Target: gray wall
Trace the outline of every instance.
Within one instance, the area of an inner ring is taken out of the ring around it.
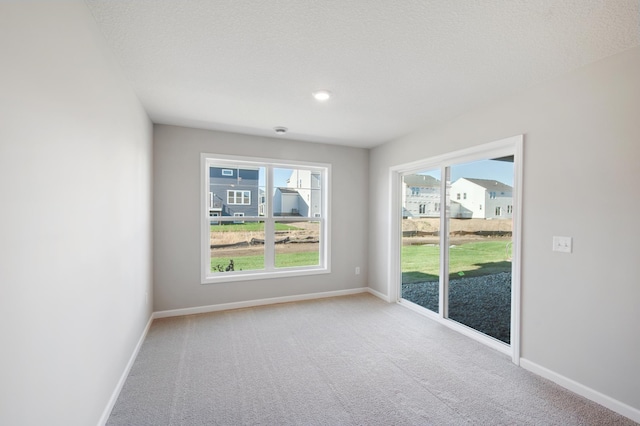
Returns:
[[[368,234],[367,222],[368,192],[368,150],[292,141],[285,138],[267,138],[163,125],[154,125],[154,164],[153,169],[154,197],[154,310],[159,311],[295,295],[360,288],[367,286]],[[200,285],[200,153],[212,153],[328,163],[332,166],[331,234],[331,273],[309,276]],[[363,272],[356,277],[354,270],[358,265]]]
[[[151,304],[146,301],[146,294],[151,292],[151,165],[152,125],[126,82],[120,76],[84,2],[3,2],[0,6],[0,186],[0,228],[0,425],[93,425],[97,424],[151,315]]]
[[[524,157],[522,307],[522,357],[526,359],[635,408],[640,409],[640,278],[640,192],[640,48],[635,48],[488,106],[476,109],[441,126],[421,129],[405,137],[372,150],[370,161],[370,287],[387,294],[389,208],[387,198],[378,195],[389,193],[389,167],[518,134],[525,134]],[[552,235],[565,235],[574,237],[574,254],[551,252]],[[604,198],[593,194],[608,194]]]

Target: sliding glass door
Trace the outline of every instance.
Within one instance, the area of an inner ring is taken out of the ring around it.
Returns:
[[[513,156],[496,159],[489,159],[451,166],[450,200],[447,218],[448,222],[448,318],[505,343],[510,344],[511,308],[512,228],[513,204]]]
[[[401,297],[436,313],[439,311],[440,287],[440,217],[442,209],[440,169],[421,171],[417,173],[407,174],[402,177],[402,229],[401,270],[402,276]]]
[[[518,187],[517,152],[521,151],[517,144],[504,143],[499,149],[478,150],[474,153],[454,154],[437,159],[425,160],[423,168],[414,164],[398,173],[396,189],[400,193],[396,198],[400,205],[396,207],[401,225],[399,249],[400,276],[399,291],[400,300],[414,307],[428,311],[430,315],[466,333],[491,342],[493,346],[511,345],[519,323],[513,315],[519,315],[519,307],[512,304],[519,299],[514,294],[514,271],[519,271],[516,253],[519,246],[516,234]]]

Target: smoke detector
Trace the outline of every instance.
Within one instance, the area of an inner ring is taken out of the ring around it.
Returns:
[[[279,135],[281,135],[285,134],[288,130],[286,127],[278,126],[276,127],[274,127],[274,131]]]

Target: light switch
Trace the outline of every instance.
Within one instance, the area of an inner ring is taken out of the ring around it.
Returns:
[[[572,251],[572,237],[558,236],[553,236],[553,246],[552,250],[558,252],[571,253]]]

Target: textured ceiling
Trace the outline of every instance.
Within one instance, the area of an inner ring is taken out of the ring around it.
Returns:
[[[153,122],[276,137],[273,126],[288,126],[287,138],[364,147],[371,147],[404,135],[419,127],[450,119],[480,105],[640,44],[639,0],[395,0],[85,0]],[[310,92],[323,88],[335,93],[331,100],[321,104],[313,99]]]

